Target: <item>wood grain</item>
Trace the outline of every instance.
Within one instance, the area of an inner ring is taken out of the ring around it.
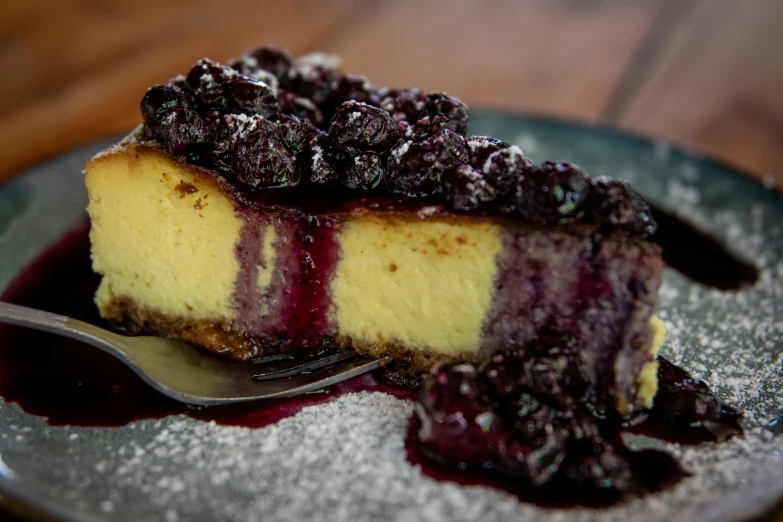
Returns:
[[[645,79],[618,120],[621,126],[640,132],[665,137],[675,142],[690,145],[760,176],[766,176],[783,186],[783,96],[783,33],[780,29],[783,18],[783,3],[778,0],[757,0],[742,2],[731,0],[702,0],[694,5],[667,38],[660,42],[656,58],[644,74]]]
[[[579,119],[597,119],[634,52],[666,0],[653,0],[642,2],[604,1],[585,2],[572,0],[514,2],[501,0],[478,2],[443,0],[431,1],[407,0],[374,21],[359,28],[354,36],[335,43],[325,42],[327,49],[342,55],[347,70],[367,75],[375,84],[390,86],[418,86],[425,90],[449,92],[474,106],[506,108]]]
[[[0,82],[0,142],[0,180],[35,161],[100,137],[129,130],[140,121],[138,103],[149,85],[163,82],[177,73],[186,71],[195,60],[207,55],[217,60],[224,60],[266,42],[275,42],[297,54],[308,51],[321,36],[358,12],[355,8],[356,0],[275,2],[262,5],[252,0],[228,0],[218,3],[205,1],[168,3],[146,0],[139,2],[67,2],[64,9],[55,1],[34,0],[39,6],[28,11],[20,8],[13,12],[12,20],[3,22],[3,46],[0,52],[0,70],[17,70],[11,81]]]

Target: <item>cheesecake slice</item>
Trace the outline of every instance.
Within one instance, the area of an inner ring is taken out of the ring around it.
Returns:
[[[277,49],[266,47],[224,66],[203,59],[185,76],[150,89],[141,104],[145,123],[118,145],[91,159],[86,168],[94,270],[103,276],[96,300],[102,316],[132,329],[184,340],[240,361],[272,353],[310,354],[327,347],[349,348],[375,355],[388,354],[422,373],[438,362],[477,362],[495,351],[534,340],[542,330],[564,332],[577,342],[584,374],[601,397],[623,414],[651,405],[657,387],[655,355],[662,339],[662,326],[653,316],[663,264],[659,247],[643,239],[655,228],[643,201],[623,181],[587,177],[574,166],[563,162],[535,165],[516,147],[488,137],[466,137],[468,110],[456,98],[414,90],[373,89],[363,78],[340,75],[332,58],[314,54],[295,61]]]

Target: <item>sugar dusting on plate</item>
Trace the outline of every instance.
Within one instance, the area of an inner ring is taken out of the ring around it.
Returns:
[[[661,197],[680,215],[723,238],[738,253],[757,264],[762,271],[758,285],[740,292],[723,292],[698,286],[670,269],[665,274],[659,313],[669,330],[662,354],[709,382],[723,401],[746,410],[746,436],[723,443],[686,447],[633,436],[632,445],[662,447],[678,457],[693,476],[669,490],[608,509],[546,509],[519,502],[515,497],[494,489],[433,480],[407,462],[404,441],[413,404],[385,394],[364,392],[347,394],[261,429],[219,426],[182,416],[142,421],[114,429],[48,426],[43,418],[31,416],[0,400],[0,484],[10,489],[23,480],[26,489],[62,506],[80,520],[90,514],[117,520],[351,520],[355,522],[385,520],[515,520],[536,521],[733,520],[769,506],[783,491],[783,435],[783,383],[783,219],[779,210],[755,203],[742,210],[707,211],[687,172],[663,186]]]

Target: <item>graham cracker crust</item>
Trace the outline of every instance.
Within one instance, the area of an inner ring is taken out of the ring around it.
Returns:
[[[281,353],[290,353],[294,355],[310,355],[296,352],[287,340],[270,334],[262,337],[250,336],[240,332],[231,321],[220,321],[172,316],[137,305],[133,299],[121,297],[113,300],[99,311],[103,317],[131,335],[152,335],[181,340],[197,346],[211,353],[240,362],[263,356]],[[350,349],[375,357],[390,356],[395,362],[385,367],[382,375],[384,382],[410,388],[418,387],[422,374],[429,372],[433,365],[440,363],[475,362],[480,361],[480,353],[448,355],[412,348],[395,341],[383,343],[369,343],[347,336],[324,335],[318,349]]]

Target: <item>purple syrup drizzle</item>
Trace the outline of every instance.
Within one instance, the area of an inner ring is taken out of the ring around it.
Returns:
[[[328,285],[339,257],[339,248],[335,235],[335,221],[320,216],[307,215],[301,219],[300,226],[294,233],[291,255],[293,264],[298,265],[298,274],[292,274],[291,282],[286,289],[287,296],[281,302],[280,324],[283,329],[283,334],[292,348],[300,349],[305,353],[310,353],[323,345],[323,337],[334,333],[334,329],[330,327]]]
[[[235,281],[232,301],[242,327],[246,331],[254,332],[262,330],[263,326],[262,306],[263,300],[262,292],[257,283],[260,267],[264,265],[263,250],[263,236],[267,223],[261,213],[247,210],[240,212],[243,224],[240,230],[239,239],[235,247],[235,256],[239,264],[239,270]]]

